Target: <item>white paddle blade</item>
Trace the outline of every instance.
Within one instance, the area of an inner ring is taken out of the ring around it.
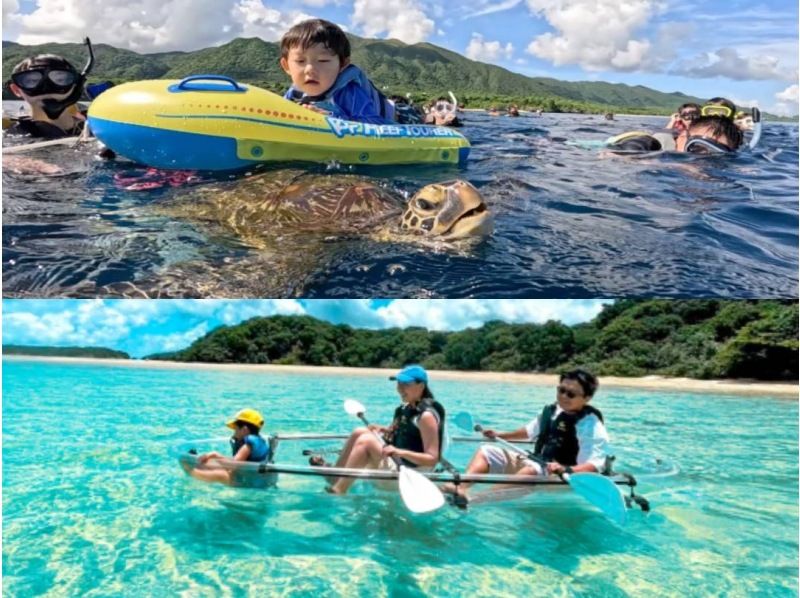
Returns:
[[[472,417],[470,413],[466,412],[458,412],[452,419],[453,423],[458,427],[466,431],[474,432],[474,422]]]
[[[344,402],[344,409],[348,414],[353,416],[357,416],[365,413],[365,408],[363,404],[356,400],[347,398]]]
[[[445,499],[443,494],[433,482],[414,470],[401,465],[399,473],[399,488],[402,499],[407,509],[414,513],[424,513],[436,510],[442,507],[445,503]]]
[[[624,497],[619,487],[606,477],[596,473],[576,473],[569,476],[564,476],[573,490],[578,494],[600,510],[610,519],[621,526],[627,524],[627,510]]]

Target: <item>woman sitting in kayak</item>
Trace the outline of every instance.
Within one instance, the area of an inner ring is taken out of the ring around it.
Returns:
[[[602,472],[606,464],[608,437],[601,412],[588,404],[598,388],[597,378],[589,372],[581,369],[575,369],[561,375],[557,389],[556,402],[546,406],[540,414],[526,425],[506,433],[484,428],[483,435],[488,438],[501,438],[505,440],[535,441],[534,454],[539,458],[535,460],[493,444],[483,444],[474,454],[465,473],[472,474],[541,475],[586,472]],[[457,493],[463,496],[470,484],[462,483],[458,485],[446,484],[442,489],[447,492]]]
[[[396,471],[398,467],[393,457],[399,458],[405,466],[427,470],[431,469],[439,462],[442,443],[445,410],[434,398],[428,384],[427,372],[421,365],[409,365],[389,379],[397,381],[397,391],[403,403],[397,407],[391,425],[384,427],[371,424],[369,428],[361,427],[353,431],[346,443],[336,463],[335,467],[380,469]],[[355,479],[349,478],[337,478],[325,489],[332,494],[345,494]],[[319,460],[312,457],[311,465],[323,465]],[[383,436],[385,444],[377,438],[375,432]]]

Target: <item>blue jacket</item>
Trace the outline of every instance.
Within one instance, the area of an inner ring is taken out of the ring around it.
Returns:
[[[338,76],[335,82],[328,91],[318,96],[309,96],[299,91],[293,85],[286,93],[283,98],[302,104],[312,104],[316,107],[328,111],[332,117],[373,124],[389,124],[394,123],[394,106],[374,85],[359,68],[351,64],[346,67]]]
[[[231,438],[231,448],[234,457],[241,447],[245,445],[250,446],[251,451],[247,461],[252,462],[259,462],[267,460],[270,455],[270,450],[266,440],[259,435],[248,434],[243,441],[238,441],[234,438]]]

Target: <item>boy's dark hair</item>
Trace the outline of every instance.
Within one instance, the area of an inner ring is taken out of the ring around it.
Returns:
[[[678,108],[679,113],[687,109],[692,109],[696,110],[699,114],[701,110],[701,106],[695,103],[685,103]]]
[[[236,427],[247,427],[250,434],[258,435],[260,431],[260,428],[248,422],[240,421],[242,420],[236,420]]]
[[[559,379],[559,383],[565,380],[573,380],[578,382],[582,388],[585,396],[590,399],[595,393],[599,384],[597,378],[591,373],[586,370],[579,368],[578,368],[562,373]]]
[[[34,68],[47,66],[52,67],[60,67],[77,72],[74,66],[67,60],[60,56],[52,54],[44,54],[24,59],[15,66],[12,71],[11,75]]]
[[[349,41],[343,30],[333,23],[322,19],[310,19],[297,24],[288,30],[281,39],[281,58],[287,58],[290,50],[295,47],[299,47],[304,50],[315,44],[322,44],[336,54],[342,62],[350,57],[351,50]]]
[[[732,119],[720,116],[702,116],[692,122],[688,129],[689,136],[695,128],[710,128],[713,136],[723,136],[727,138],[731,145],[732,149],[737,149],[743,143],[744,137],[743,133],[735,124]]]
[[[705,102],[705,105],[719,105],[728,107],[731,111],[732,116],[736,113],[736,108],[735,104],[731,101],[725,98],[719,97],[715,97]]]

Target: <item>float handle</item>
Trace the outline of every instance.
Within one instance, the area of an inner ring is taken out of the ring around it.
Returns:
[[[246,91],[246,88],[240,85],[232,78],[222,75],[211,75],[206,74],[202,75],[194,75],[186,77],[179,82],[176,86],[172,86],[171,91],[199,91],[210,90],[219,91],[217,86],[198,85],[194,86],[188,85],[193,82],[200,80],[206,80],[221,81],[230,84],[233,88],[229,91],[242,92]]]

